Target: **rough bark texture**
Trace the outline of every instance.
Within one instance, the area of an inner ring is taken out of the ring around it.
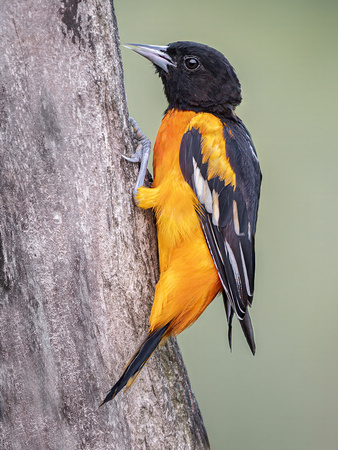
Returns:
[[[172,449],[206,448],[208,444],[200,413],[191,389],[176,341],[171,341],[153,356],[132,388],[104,407],[98,408],[99,402],[116,379],[145,334],[155,285],[158,275],[155,230],[151,212],[144,213],[134,206],[131,194],[138,169],[120,157],[133,152],[124,93],[117,27],[110,1],[88,0],[1,0],[0,5],[0,289],[0,448],[5,449]]]

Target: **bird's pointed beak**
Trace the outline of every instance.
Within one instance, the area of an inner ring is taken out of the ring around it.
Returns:
[[[133,44],[124,44],[124,47],[130,49],[143,56],[149,60],[155,65],[163,69],[165,72],[169,73],[168,68],[170,66],[177,66],[167,52],[168,46],[147,45]]]

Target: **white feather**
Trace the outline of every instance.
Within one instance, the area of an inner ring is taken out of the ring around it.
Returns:
[[[204,201],[205,207],[208,213],[212,214],[212,197],[210,189],[208,185],[208,183],[205,179],[204,184]]]
[[[241,290],[241,282],[240,275],[236,259],[232,250],[226,239],[225,241],[225,248],[229,256],[229,260],[232,267],[235,278],[236,283],[239,293]],[[242,309],[238,303],[239,310],[240,309],[244,314],[245,312],[246,311]]]
[[[219,214],[220,216],[219,207],[219,198],[218,193],[214,190],[213,189],[212,196],[212,221],[215,226],[218,226],[219,222]]]
[[[243,268],[245,284],[247,292],[249,296],[252,296],[253,294],[250,289],[249,280],[246,265],[242,248],[241,243],[239,243],[241,258]]]

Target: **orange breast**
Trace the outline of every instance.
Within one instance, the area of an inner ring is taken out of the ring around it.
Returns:
[[[154,147],[153,165],[154,177],[153,187],[155,187],[162,183],[168,176],[171,171],[174,170],[176,175],[178,170],[181,177],[182,177],[179,165],[179,153],[181,141],[183,135],[187,129],[189,123],[196,113],[192,111],[182,111],[170,110],[165,116],[162,121],[159,129]]]
[[[186,112],[178,111],[170,111],[164,118],[158,133],[154,149],[153,168],[154,166],[154,181],[153,186],[157,191],[157,203],[155,207],[155,212],[157,220],[158,239],[160,259],[160,267],[161,271],[166,270],[170,261],[173,248],[177,248],[183,241],[192,237],[196,230],[201,233],[199,222],[195,209],[197,202],[197,198],[189,186],[184,179],[179,164],[179,153],[182,136],[185,132],[190,121],[196,113],[190,111]]]

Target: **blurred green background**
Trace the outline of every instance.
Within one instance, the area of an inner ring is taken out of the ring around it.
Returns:
[[[190,40],[205,43],[223,52],[235,68],[242,84],[244,101],[236,111],[252,134],[259,156],[263,173],[263,182],[256,243],[257,263],[255,301],[251,313],[255,329],[257,353],[252,357],[239,328],[235,323],[233,353],[228,350],[226,321],[221,299],[217,298],[196,323],[178,338],[193,387],[199,403],[213,449],[242,450],[338,450],[338,265],[337,261],[338,239],[338,13],[338,1],[228,1],[216,0],[203,1],[115,0],[121,42],[164,44],[179,40]],[[122,49],[127,93],[130,113],[153,142],[166,104],[161,84],[149,62],[129,50]]]

